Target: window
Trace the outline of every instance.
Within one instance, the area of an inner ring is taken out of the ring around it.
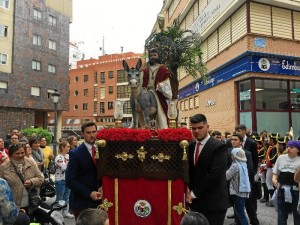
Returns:
[[[100,114],[104,114],[105,112],[105,102],[100,102]]]
[[[100,75],[100,83],[103,84],[105,83],[105,72],[101,72]]]
[[[49,15],[48,19],[49,25],[56,27],[57,21],[56,17],[55,17],[51,15]]]
[[[97,114],[97,102],[95,100],[94,105],[94,114]]]
[[[40,71],[41,69],[41,62],[34,60],[32,60],[32,69],[35,70]]]
[[[124,104],[123,108],[124,114],[131,114],[132,112],[130,105],[130,101],[125,101]]]
[[[121,86],[117,86],[117,98],[129,98],[130,96],[131,91],[129,86],[127,85],[119,85]]]
[[[184,101],[181,101],[180,104],[180,110],[183,111],[184,109]]]
[[[56,41],[50,40],[49,41],[49,49],[54,50],[56,50]]]
[[[298,111],[300,108],[300,82],[298,81],[290,81],[290,93],[291,109],[293,110],[297,109]]]
[[[189,108],[192,109],[193,109],[194,104],[193,100],[195,100],[193,98],[189,98]]]
[[[53,89],[48,89],[47,92],[48,97],[47,95],[48,99],[51,99],[52,98],[52,94],[56,91]]]
[[[77,110],[78,109],[78,105],[74,105],[74,110]]]
[[[56,73],[56,66],[49,64],[48,67],[48,72],[50,73],[54,73],[52,74]]]
[[[8,93],[8,83],[3,81],[0,81],[0,93]]]
[[[255,83],[256,105],[257,110],[258,109],[265,109],[280,110],[284,109],[287,110],[288,108],[287,84],[287,81],[279,80],[255,79]]]
[[[84,82],[88,82],[88,75],[84,75]]]
[[[77,83],[79,81],[79,77],[77,75],[74,79],[75,82]]]
[[[33,44],[39,46],[41,46],[41,43],[42,39],[40,35],[38,35],[34,34],[33,37]]]
[[[108,109],[113,109],[113,102],[108,102]]]
[[[101,87],[100,90],[100,99],[105,99],[105,87]]]
[[[31,87],[31,96],[34,96],[39,97],[40,95],[40,87]]]
[[[114,71],[109,71],[108,74],[108,78],[110,79],[114,78]]]
[[[184,102],[185,108],[185,110],[188,110],[189,108],[189,103],[187,98]]]
[[[42,18],[42,12],[40,10],[34,9],[34,19],[39,20],[43,19]]]
[[[88,96],[88,89],[83,89],[84,96]]]
[[[7,37],[8,35],[8,26],[0,24],[0,36]]]
[[[239,83],[240,99],[240,110],[250,110],[251,108],[251,85],[250,80],[246,80]]]
[[[78,96],[79,93],[76,89],[74,92],[74,96]]]
[[[194,99],[194,108],[198,108],[199,106],[199,96],[195,96]]]
[[[83,103],[83,110],[86,110],[84,111],[88,110],[88,103]]]
[[[117,73],[117,83],[127,82],[127,77],[125,71],[126,70],[118,70]]]
[[[97,99],[98,95],[98,87],[96,86],[94,86],[94,99]]]
[[[113,94],[113,86],[109,86],[109,94]]]
[[[98,75],[96,71],[94,74],[94,84],[97,84],[97,80],[98,76],[97,78]]]
[[[0,0],[0,7],[3,7],[8,9],[9,5],[9,0]]]
[[[0,53],[0,64],[2,65],[6,65],[7,63],[7,59],[8,61],[7,56],[7,54]]]

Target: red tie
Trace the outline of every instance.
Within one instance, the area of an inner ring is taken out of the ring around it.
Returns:
[[[199,141],[197,144],[195,155],[195,161],[194,165],[196,165],[199,157],[201,143]]]
[[[95,154],[96,154],[96,150],[94,144],[92,147],[92,158],[95,165],[96,165]]]

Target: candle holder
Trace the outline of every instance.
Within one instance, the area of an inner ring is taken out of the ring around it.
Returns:
[[[124,101],[120,100],[115,100],[114,103],[114,112],[115,124],[115,128],[122,128],[122,123],[123,113],[123,109]]]
[[[167,99],[168,107],[167,115],[169,119],[169,128],[175,128],[178,126],[176,126],[177,110],[177,105],[178,99]]]

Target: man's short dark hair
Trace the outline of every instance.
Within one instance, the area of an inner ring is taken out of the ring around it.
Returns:
[[[243,143],[243,138],[240,134],[236,133],[235,133],[231,136],[234,137],[238,137],[241,143],[242,141]]]
[[[150,49],[149,49],[148,53],[155,53],[159,54],[157,49],[156,48],[152,48]]]
[[[190,123],[193,124],[201,122],[207,123],[207,120],[205,115],[203,114],[197,114],[193,116],[192,116],[190,120]]]
[[[209,223],[205,216],[202,214],[198,212],[197,212],[192,211],[186,214],[185,214],[181,221],[180,225],[209,225]]]
[[[246,130],[247,129],[245,125],[243,124],[241,124],[235,127],[235,131],[242,130]]]
[[[86,122],[82,124],[81,129],[81,131],[83,134],[86,127],[95,126],[97,130],[97,126],[96,123],[89,121],[90,122]]]
[[[108,214],[104,211],[100,209],[98,209],[88,208],[81,212],[76,221],[76,225],[104,225],[104,224],[108,218]]]
[[[211,137],[212,135],[213,137],[218,135],[221,136],[222,135],[220,131],[214,131],[211,133]]]

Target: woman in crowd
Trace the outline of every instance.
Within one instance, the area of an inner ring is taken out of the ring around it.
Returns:
[[[250,185],[247,166],[247,160],[244,149],[238,148],[234,148],[231,152],[232,156],[231,157],[233,162],[229,169],[226,172],[226,180],[230,181],[229,186],[229,192],[232,197],[234,208],[234,213],[236,217],[236,221],[237,219],[241,225],[249,225],[245,212],[245,204],[246,200],[249,196],[251,190]]]
[[[18,208],[24,210],[29,213],[34,209],[29,207],[28,190],[32,188],[39,188],[44,181],[44,177],[39,170],[35,162],[25,157],[25,150],[23,145],[17,144],[18,145],[13,145],[9,148],[9,152],[10,160],[4,163],[0,166],[0,177],[6,180],[9,185],[10,189],[12,190],[15,202]],[[23,181],[19,178],[21,177]]]
[[[44,155],[42,151],[39,146],[40,145],[40,141],[38,137],[34,136],[29,139],[29,144],[32,150],[32,155],[31,155],[34,160],[38,166],[38,167],[42,172],[44,168]]]
[[[35,163],[35,161],[32,157],[32,150],[29,144],[30,143],[26,143],[25,145],[24,143],[25,149],[25,156],[30,159],[34,161]]]
[[[47,170],[48,168],[49,162],[54,159],[54,157],[52,149],[48,146],[47,147],[47,142],[45,137],[41,137],[40,140],[40,144],[39,146],[42,151],[44,155],[44,166]]]
[[[56,196],[56,201],[63,200],[68,204],[68,205],[63,211],[62,213],[64,217],[69,218],[73,218],[74,216],[73,215],[69,213],[69,202],[70,189],[67,188],[65,180],[65,173],[69,160],[69,154],[66,153],[68,153],[70,149],[70,145],[68,141],[63,141],[59,143],[59,154],[55,159],[56,172],[55,175]]]
[[[77,147],[78,143],[78,140],[76,136],[75,136],[72,135],[68,137],[67,140],[69,142],[70,146],[70,150],[71,150]]]
[[[297,211],[297,207],[299,198],[299,194],[298,185],[294,180],[299,181],[299,177],[295,175],[296,170],[300,168],[300,142],[295,140],[287,142],[286,148],[286,154],[280,155],[277,160],[273,169],[273,176],[272,180],[275,187],[278,188],[278,194],[277,198],[278,206],[278,225],[287,225],[288,213],[292,210],[293,214],[294,224],[296,225],[300,224],[300,216]]]

